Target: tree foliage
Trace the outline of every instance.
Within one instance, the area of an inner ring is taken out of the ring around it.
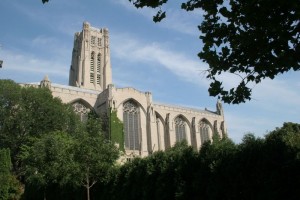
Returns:
[[[50,90],[46,88],[23,87],[10,80],[0,80],[0,146],[3,148],[10,148],[14,171],[17,172],[21,165],[18,158],[20,151],[20,146],[32,143],[31,137],[39,137],[44,134],[48,134],[54,131],[63,131],[69,133],[76,131],[78,127],[78,120],[70,106],[62,103],[60,99],[53,97]]]
[[[21,158],[23,163],[23,167],[22,171],[25,178],[25,183],[43,191],[45,198],[47,195],[47,188],[52,184],[56,184],[63,185],[67,184],[72,180],[75,167],[73,160],[74,153],[72,147],[74,142],[71,136],[63,132],[55,132],[53,133],[44,135],[39,138],[36,138],[33,145],[22,145],[21,150]]]
[[[70,134],[63,132],[54,132],[49,134],[45,134],[38,138],[35,137],[33,145],[23,145],[21,149],[22,151],[21,156],[23,163],[23,169],[26,183],[31,185],[44,191],[44,197],[50,196],[48,194],[51,190],[51,186],[55,185],[59,185],[60,189],[66,186],[71,186],[77,190],[79,187],[84,186],[87,192],[87,199],[90,200],[90,189],[98,182],[105,182],[107,178],[110,174],[110,170],[113,166],[119,154],[118,149],[104,137],[101,127],[101,120],[95,113],[91,113],[88,119],[77,132]]]
[[[105,182],[109,176],[110,171],[119,156],[119,152],[118,148],[105,138],[104,134],[101,128],[101,119],[95,114],[91,113],[85,125],[85,129],[77,134],[76,133],[75,139],[75,143],[73,151],[74,153],[74,162],[76,166],[74,181],[75,184],[80,185],[85,187],[87,192],[87,199],[90,200],[90,189],[98,182]]]
[[[10,173],[11,167],[11,162],[10,158],[9,149],[0,149],[0,183],[1,181],[0,190],[0,199],[3,200],[8,199],[9,193],[9,181],[7,181],[11,175]]]
[[[13,174],[12,171],[12,167],[10,154],[10,150],[8,149],[0,149],[0,197],[1,200],[14,199],[19,199],[21,195],[21,186],[19,182]]]
[[[98,187],[97,197],[105,199],[128,199],[132,200],[137,199],[203,199],[207,200],[226,199],[230,200],[251,199],[298,199],[300,194],[298,188],[300,184],[300,176],[299,172],[300,162],[298,155],[300,151],[298,138],[300,134],[299,124],[290,123],[286,123],[283,127],[271,132],[264,138],[257,138],[251,134],[245,135],[241,144],[234,144],[229,138],[216,138],[211,142],[206,142],[198,153],[184,142],[176,144],[175,146],[163,152],[162,151],[156,152],[145,158],[137,158],[122,165],[108,183]]]
[[[209,64],[207,78],[212,81],[208,90],[211,96],[217,96],[227,103],[237,104],[251,99],[252,88],[249,83],[259,84],[265,78],[273,79],[278,75],[286,72],[292,70],[296,71],[300,69],[300,0],[291,1],[271,0],[258,1],[224,0],[213,1],[203,0],[188,0],[182,3],[181,8],[187,11],[192,11],[196,9],[200,9],[204,11],[202,23],[198,26],[201,33],[200,38],[203,41],[204,45],[201,51],[198,55],[201,60]],[[166,13],[161,10],[162,5],[167,3],[167,0],[129,0],[136,8],[148,7],[155,8],[159,7],[160,9],[157,14],[153,19],[156,23],[166,17]],[[240,83],[235,87],[228,90],[224,88],[223,83],[218,80],[218,75],[225,73],[225,71],[242,77]]]

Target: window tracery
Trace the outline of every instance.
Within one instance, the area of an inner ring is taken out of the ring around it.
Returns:
[[[72,104],[72,106],[74,110],[75,113],[79,116],[81,121],[86,121],[88,117],[88,114],[90,111],[91,110],[79,102],[74,102],[76,103]]]
[[[199,130],[200,134],[201,144],[202,144],[209,140],[210,139],[209,135],[210,127],[208,123],[204,121],[200,121],[199,126]]]
[[[185,139],[186,139],[186,123],[182,117],[180,116],[176,118],[175,121],[175,126],[176,138],[176,142],[181,141]]]
[[[139,109],[137,105],[132,101],[129,101],[123,104],[123,119],[124,127],[125,143],[125,147],[130,150],[140,150],[140,120]]]

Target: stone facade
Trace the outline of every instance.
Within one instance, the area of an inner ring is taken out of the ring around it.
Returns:
[[[124,123],[124,140],[125,154],[127,158],[138,156],[146,156],[155,151],[164,150],[174,145],[178,141],[184,139],[197,150],[207,140],[211,140],[214,133],[219,134],[222,138],[226,133],[226,128],[224,118],[224,114],[221,103],[217,101],[216,111],[203,110],[157,103],[152,100],[152,94],[149,92],[142,92],[132,88],[116,88],[112,83],[112,79],[110,59],[108,33],[108,29],[99,29],[91,27],[89,23],[83,22],[83,30],[79,33],[75,33],[74,45],[72,57],[72,63],[70,69],[69,86],[55,84],[51,83],[47,76],[41,81],[40,86],[49,88],[55,97],[59,97],[63,102],[73,104],[75,111],[83,116],[88,111],[92,109],[99,114],[105,114],[109,115],[109,112],[115,111],[118,118]]]
[[[75,33],[73,50],[72,53],[72,58],[70,70],[69,81],[69,85],[72,86],[89,89],[101,91],[107,88],[108,85],[112,83],[111,65],[110,61],[109,38],[109,34],[107,29],[99,29],[91,27],[89,23],[85,22],[83,24],[83,31]]]

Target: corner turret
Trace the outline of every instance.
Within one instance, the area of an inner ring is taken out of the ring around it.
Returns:
[[[51,87],[51,82],[48,77],[48,75],[45,75],[44,79],[40,82],[40,87],[45,87],[50,89]]]

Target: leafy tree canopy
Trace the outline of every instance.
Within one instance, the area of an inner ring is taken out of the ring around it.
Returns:
[[[20,166],[18,155],[19,155],[21,145],[28,145],[32,143],[32,138],[39,137],[42,135],[55,131],[64,131],[70,133],[74,132],[78,128],[77,117],[70,106],[62,103],[60,99],[53,97],[50,90],[46,88],[22,87],[16,83],[10,80],[0,80],[0,146],[3,148],[10,148],[14,170],[16,174]]]
[[[20,156],[23,162],[23,168],[22,170],[25,176],[26,183],[33,184],[39,187],[46,188],[48,184],[53,183],[58,183],[61,185],[68,183],[70,180],[71,175],[70,175],[73,170],[74,166],[72,162],[73,154],[72,148],[74,144],[74,140],[69,134],[62,132],[52,132],[54,133],[44,135],[38,139],[36,138],[34,144],[29,146],[27,145],[22,145],[21,150],[21,154]]]
[[[198,55],[201,60],[208,63],[207,78],[212,81],[208,90],[211,96],[217,96],[227,103],[237,104],[251,99],[252,88],[249,85],[249,83],[259,84],[265,78],[273,79],[279,74],[292,70],[300,70],[300,0],[291,1],[269,0],[260,1],[222,0],[213,1],[203,0],[188,0],[182,3],[181,8],[187,11],[192,11],[196,9],[202,9],[204,12],[204,19],[198,27],[201,33],[200,38],[203,41],[204,45],[201,51]],[[159,8],[159,10],[153,18],[156,23],[166,17],[166,13],[161,10],[162,5],[167,3],[169,0],[129,0],[137,8],[149,7],[154,8]],[[237,86],[228,90],[224,88],[222,81],[218,80],[218,76],[227,72],[241,76],[241,80]]]

